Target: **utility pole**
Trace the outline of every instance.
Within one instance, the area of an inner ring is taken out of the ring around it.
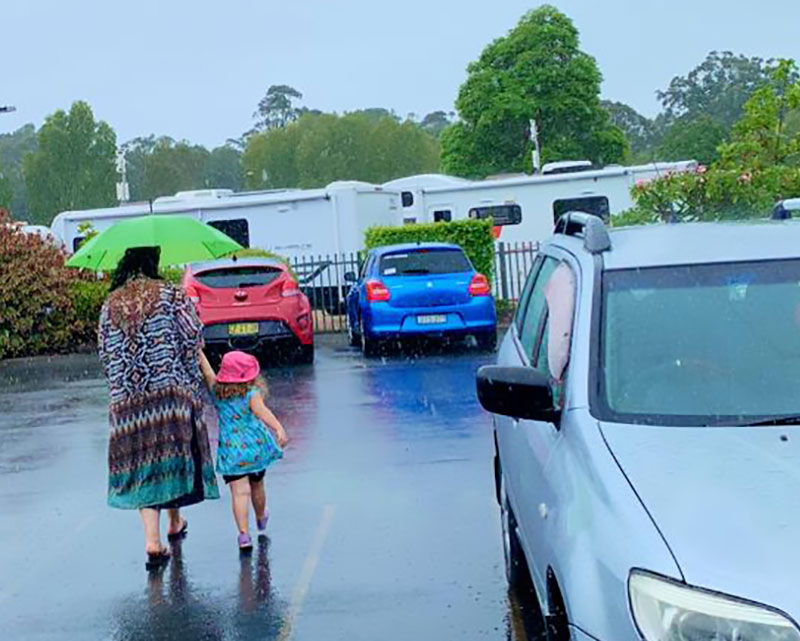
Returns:
[[[541,170],[540,148],[538,134],[539,133],[535,119],[530,119],[530,138],[534,144],[534,149],[532,153],[532,174],[539,174]]]
[[[120,204],[127,203],[130,199],[130,194],[129,185],[127,181],[127,164],[124,151],[120,149],[117,153],[116,165],[117,171],[121,179],[116,185],[117,198]]]

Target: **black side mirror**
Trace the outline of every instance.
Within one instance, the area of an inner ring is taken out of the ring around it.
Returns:
[[[485,410],[494,413],[515,418],[557,423],[560,414],[554,405],[552,389],[546,376],[535,369],[524,367],[483,366],[478,370],[476,381],[478,399]]]
[[[343,277],[345,282],[351,283],[355,283],[357,281],[357,277],[356,273],[352,271],[349,271],[344,273]]]

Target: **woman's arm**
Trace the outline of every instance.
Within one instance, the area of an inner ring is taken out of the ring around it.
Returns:
[[[259,393],[252,395],[250,402],[250,407],[253,412],[275,435],[276,441],[280,447],[285,447],[288,440],[285,430],[277,418],[265,404],[262,395]]]
[[[216,383],[216,375],[202,349],[198,349],[198,356],[201,372],[209,389],[212,389]]]

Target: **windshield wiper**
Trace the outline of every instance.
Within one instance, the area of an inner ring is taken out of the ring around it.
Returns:
[[[753,426],[771,426],[794,425],[800,425],[800,414],[793,415],[787,415],[770,417],[753,421],[754,420],[744,421],[734,425],[742,427]]]
[[[422,268],[417,268],[419,269],[406,269],[401,272],[404,274],[429,274],[431,270]]]

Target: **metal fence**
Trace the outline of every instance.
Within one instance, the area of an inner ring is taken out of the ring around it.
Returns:
[[[361,260],[357,253],[308,256],[291,258],[289,264],[299,283],[301,289],[308,297],[313,310],[314,331],[320,333],[347,332],[347,322],[345,310],[345,299],[352,283],[345,274],[357,275],[360,270]],[[493,290],[496,300],[514,303],[519,298],[527,275],[533,263],[538,247],[537,243],[500,243],[495,246]]]

